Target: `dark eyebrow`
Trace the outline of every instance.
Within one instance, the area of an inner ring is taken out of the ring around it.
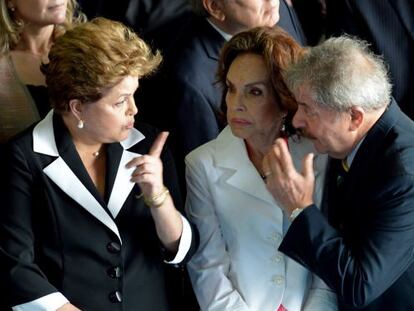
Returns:
[[[244,86],[249,87],[250,87],[258,85],[262,85],[267,86],[269,85],[269,80],[262,80],[260,81],[256,81],[249,83]]]
[[[268,80],[264,80],[254,81],[245,85],[245,87],[251,87],[257,85],[262,85],[266,86],[269,85],[270,81],[270,80],[266,79]],[[234,84],[227,78],[226,77],[226,82],[229,84]]]

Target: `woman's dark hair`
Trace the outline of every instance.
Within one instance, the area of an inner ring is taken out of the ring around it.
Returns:
[[[236,35],[224,45],[220,55],[217,79],[223,88],[223,92],[221,106],[221,112],[225,122],[226,109],[227,111],[225,100],[227,89],[226,82],[227,74],[231,65],[236,58],[241,55],[250,53],[262,56],[270,74],[271,85],[278,107],[283,111],[288,111],[288,116],[286,119],[288,132],[292,134],[291,120],[297,108],[297,102],[286,85],[283,76],[285,69],[292,63],[296,62],[301,56],[304,50],[300,45],[283,30],[278,27],[258,27],[242,32]]]

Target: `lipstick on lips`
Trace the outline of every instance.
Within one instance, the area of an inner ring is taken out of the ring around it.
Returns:
[[[230,122],[235,125],[242,126],[246,126],[251,124],[252,123],[247,120],[242,118],[231,118]]]
[[[63,6],[65,5],[65,2],[60,2],[62,3],[58,3],[48,6],[49,11],[50,10],[53,10]]]
[[[127,122],[126,128],[128,129],[132,129],[134,126],[134,122],[129,122],[128,124]]]

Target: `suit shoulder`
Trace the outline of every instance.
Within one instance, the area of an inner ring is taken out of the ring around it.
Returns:
[[[388,165],[385,167],[390,167],[389,174],[399,175],[404,174],[414,175],[414,123],[408,122],[409,123],[404,123],[393,128],[388,134],[384,141],[384,157],[382,161],[384,161],[383,165]]]
[[[14,136],[6,143],[4,145],[5,150],[9,150],[18,148],[20,149],[24,149],[25,151],[32,150],[33,150],[33,130],[36,125],[38,122],[35,123],[28,128],[19,133]]]
[[[203,72],[192,67],[205,68],[206,65],[211,67],[216,65],[217,60],[219,52],[225,41],[220,34],[215,31],[206,21],[195,18],[187,25],[188,31],[184,33],[180,38],[179,36],[174,44],[167,53],[166,58],[167,67],[171,67],[172,70],[179,70],[193,72]]]
[[[185,160],[186,164],[205,163],[212,162],[215,152],[217,143],[216,139],[214,139],[198,147],[192,151],[186,156]]]

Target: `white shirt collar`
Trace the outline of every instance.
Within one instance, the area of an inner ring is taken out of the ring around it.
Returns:
[[[348,167],[350,168],[354,159],[356,154],[365,138],[365,136],[364,136],[351,152],[348,155],[345,159],[344,159]]]
[[[56,144],[55,135],[53,125],[53,116],[54,110],[52,109],[43,120],[40,121],[35,127],[33,131],[33,149],[35,152],[44,154],[52,156],[59,156],[58,150]],[[145,137],[141,132],[134,128],[132,128],[127,138],[120,142],[121,146],[126,150],[145,138]]]
[[[206,18],[207,22],[218,32],[219,32],[226,41],[229,41],[232,37],[232,35],[227,33],[222,30],[212,22],[211,22],[209,18]]]

